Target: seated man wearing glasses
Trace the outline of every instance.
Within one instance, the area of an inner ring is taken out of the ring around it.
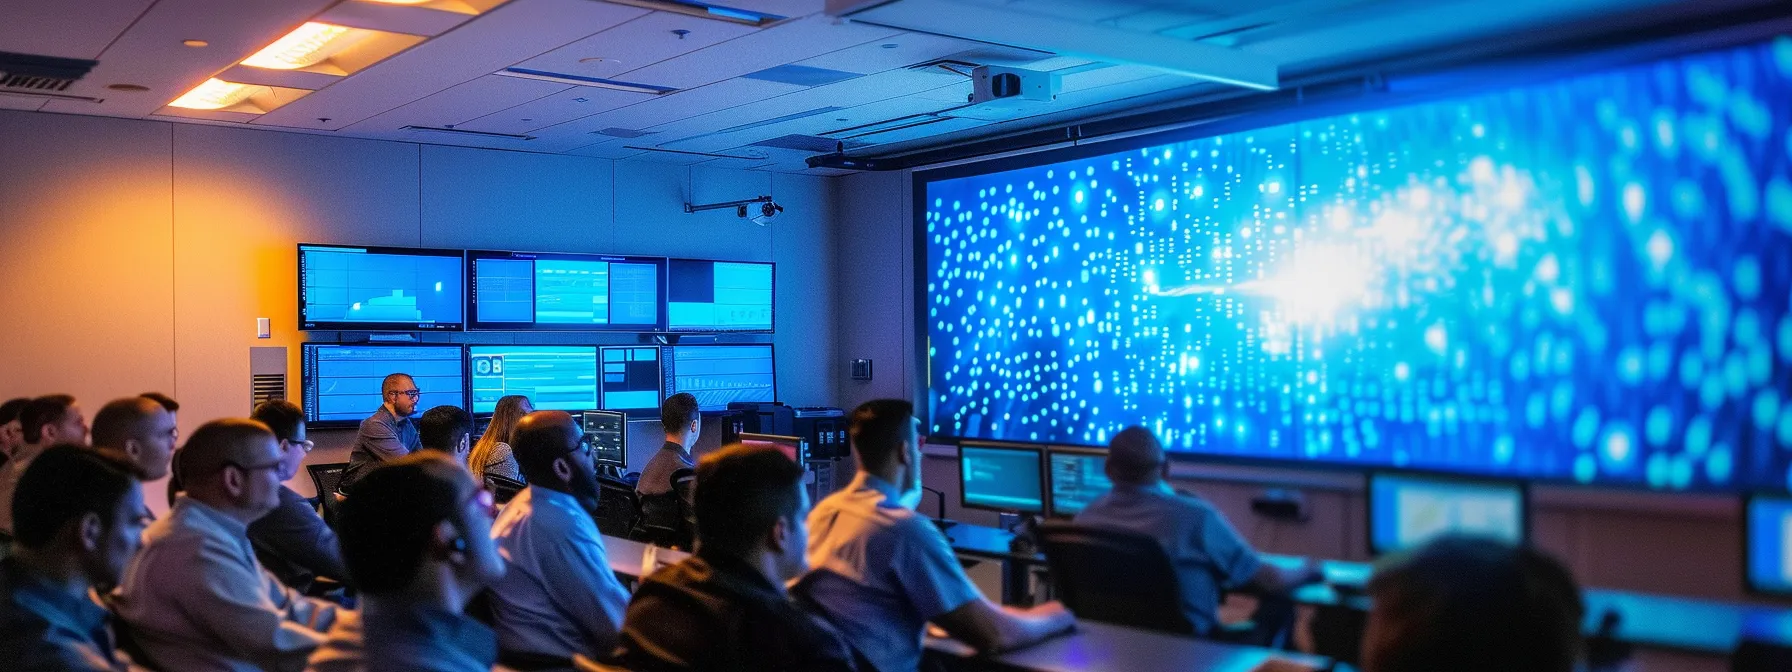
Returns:
[[[322,577],[344,583],[348,576],[335,533],[327,526],[308,500],[283,484],[279,489],[279,504],[274,510],[248,526],[248,537],[261,564],[284,584],[301,591],[309,591],[317,578]],[[281,460],[276,470],[278,478],[283,483],[297,475],[304,458],[313,448],[313,443],[307,439],[307,428],[301,408],[287,400],[270,400],[257,405],[250,417],[271,428],[281,448]]]
[[[128,563],[113,600],[114,609],[147,659],[147,667],[165,670],[299,670],[338,616],[335,605],[303,596],[276,581],[257,561],[247,537],[249,525],[280,506],[279,470],[284,459],[280,442],[266,425],[252,419],[218,419],[199,427],[181,449],[180,468],[186,489],[170,513],[145,531],[140,552]]]
[[[573,654],[607,654],[615,646],[629,596],[613,574],[593,515],[599,492],[592,449],[574,418],[561,411],[538,411],[525,416],[514,428],[511,439],[512,451],[529,485],[512,499],[495,522],[492,534],[509,565],[506,574],[491,587],[491,604],[502,664],[521,669],[540,669],[544,666],[566,666]]]
[[[339,488],[344,493],[369,470],[382,463],[395,460],[419,449],[420,437],[411,417],[417,410],[421,392],[413,378],[405,373],[393,373],[384,378],[381,385],[382,405],[373,415],[361,422],[350,455],[350,465],[344,473]]]

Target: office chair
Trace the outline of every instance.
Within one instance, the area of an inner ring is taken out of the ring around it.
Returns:
[[[1792,648],[1744,638],[1732,653],[1730,671],[1735,672],[1771,672],[1792,669]]]
[[[343,476],[349,465],[348,463],[307,464],[306,469],[313,482],[322,510],[321,514],[327,525],[334,529],[337,510],[342,500],[339,490]]]
[[[519,480],[496,474],[487,473],[484,478],[486,486],[493,492],[494,498],[498,503],[509,503],[522,489],[527,488],[527,484]]]
[[[1046,557],[1055,593],[1069,609],[1081,618],[1193,637],[1196,633],[1195,627],[1182,611],[1177,575],[1166,553],[1156,540],[1142,534],[1050,520],[1039,527],[1039,541]]]
[[[640,503],[632,484],[614,478],[598,476],[600,489],[596,522],[600,532],[606,535],[627,538],[635,528],[638,522]]]
[[[639,496],[640,510],[638,521],[630,538],[639,541],[665,547],[688,551],[692,549],[694,538],[694,515],[691,504],[695,483],[694,469],[682,468],[673,472],[670,477],[673,485],[672,491],[664,494]]]

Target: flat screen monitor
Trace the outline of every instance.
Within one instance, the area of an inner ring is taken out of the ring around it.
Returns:
[[[774,264],[761,262],[740,262],[670,259],[667,268],[667,330],[675,332],[772,332],[774,325]]]
[[[469,251],[467,259],[471,328],[490,330],[554,330],[652,332],[664,327],[665,258],[657,257],[483,251]]]
[[[964,441],[959,446],[962,506],[969,508],[1007,512],[1040,513],[1045,512],[1044,489],[1044,457],[1042,448],[1027,445]]]
[[[502,396],[525,395],[536,410],[580,411],[597,406],[597,354],[595,346],[484,345],[467,347],[472,395],[472,413],[491,414]]]
[[[583,433],[591,443],[596,463],[600,465],[610,465],[626,469],[626,418],[623,413],[603,410],[585,410],[581,416]]]
[[[458,330],[463,329],[463,253],[459,250],[299,244],[298,249],[300,330],[399,331]]]
[[[465,379],[461,345],[408,345],[312,344],[301,345],[302,364],[301,371],[302,404],[308,426],[315,428],[335,428],[356,427],[364,419],[374,414],[382,405],[381,385],[386,375],[405,372],[412,377],[421,393],[416,407],[419,412],[438,405],[465,406]]]
[[[601,372],[599,387],[601,401],[599,405],[603,409],[638,414],[658,410],[662,399],[662,348],[655,346],[606,346],[600,348]]]
[[[1792,495],[1755,495],[1748,498],[1746,506],[1745,558],[1747,587],[1753,592],[1792,597]]]
[[[793,461],[802,464],[806,461],[806,451],[803,439],[799,437],[749,433],[741,433],[738,438],[739,443],[750,446],[769,446],[778,449]]]
[[[1079,513],[1093,500],[1109,491],[1112,485],[1105,472],[1106,452],[1097,450],[1052,448],[1048,450],[1050,511],[1053,516],[1072,517]]]
[[[1413,549],[1440,535],[1459,534],[1490,537],[1521,545],[1528,539],[1525,486],[1517,481],[1479,480],[1384,473],[1372,473],[1369,480],[1368,517],[1370,549],[1377,554]]]
[[[667,348],[670,352],[664,356],[665,389],[668,395],[687,392],[696,396],[701,411],[715,412],[725,410],[730,402],[771,402],[776,400],[773,345],[680,345]]]

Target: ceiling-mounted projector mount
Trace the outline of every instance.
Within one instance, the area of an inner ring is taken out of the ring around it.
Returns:
[[[784,207],[774,202],[771,196],[766,195],[748,199],[709,204],[694,205],[689,203],[684,204],[684,213],[689,214],[705,211],[732,208],[736,209],[737,217],[747,219],[760,226],[765,226],[771,218],[784,211]],[[749,213],[753,204],[759,204],[757,210],[758,214],[749,217]]]

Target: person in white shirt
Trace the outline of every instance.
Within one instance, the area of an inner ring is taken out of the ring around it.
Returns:
[[[142,551],[132,559],[112,600],[114,609],[154,667],[182,672],[300,670],[338,615],[336,605],[302,596],[279,582],[259,565],[247,535],[247,525],[278,507],[281,484],[276,473],[282,459],[280,444],[267,426],[250,419],[220,419],[202,425],[184,445],[179,466],[186,492],[177,499],[171,514],[146,530]]]
[[[491,602],[502,662],[524,663],[568,660],[575,654],[607,655],[616,644],[629,596],[613,574],[592,511],[599,495],[592,450],[572,416],[560,411],[540,411],[527,415],[516,426],[512,439],[513,452],[529,484],[506,506],[493,527],[493,536],[508,564],[506,575],[491,587]]]

